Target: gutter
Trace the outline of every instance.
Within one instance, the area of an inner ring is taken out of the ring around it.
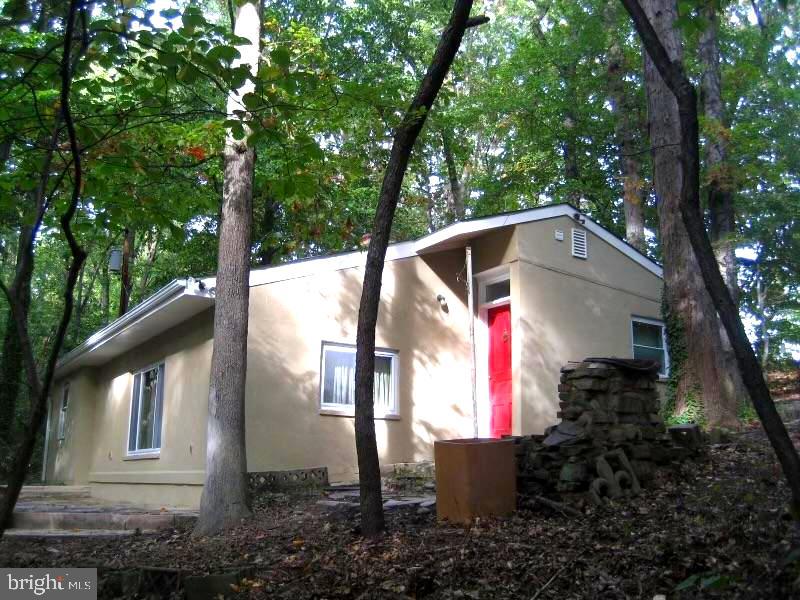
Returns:
[[[66,367],[81,356],[96,349],[109,341],[133,325],[143,317],[150,313],[155,311],[174,299],[182,295],[213,296],[212,292],[192,278],[174,280],[162,288],[152,296],[89,337],[81,344],[62,357],[56,365],[56,376]]]

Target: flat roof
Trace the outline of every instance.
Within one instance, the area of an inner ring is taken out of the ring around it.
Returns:
[[[216,278],[212,276],[199,279],[188,278],[175,280],[93,335],[60,359],[56,368],[56,377],[61,378],[82,367],[101,365],[168,329],[213,306]],[[386,262],[462,247],[469,241],[493,230],[515,225],[560,217],[579,219],[582,226],[658,277],[663,277],[663,270],[661,266],[569,204],[561,203],[490,216],[473,218],[455,223],[415,240],[390,244],[386,254]],[[249,283],[251,287],[333,271],[365,266],[367,250],[360,250],[298,260],[279,265],[251,269]]]

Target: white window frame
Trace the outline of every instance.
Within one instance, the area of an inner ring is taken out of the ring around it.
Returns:
[[[67,420],[67,415],[69,406],[70,384],[68,381],[64,386],[61,395],[61,399],[59,409],[58,434],[57,438],[61,443],[66,439]]]
[[[325,392],[325,362],[327,351],[332,350],[356,354],[356,345],[338,342],[323,341],[321,346],[319,411],[321,415],[355,416],[355,405],[346,405],[324,402]],[[386,348],[376,348],[375,357],[387,357],[391,359],[391,380],[392,408],[388,411],[375,408],[374,417],[380,419],[400,419],[399,398],[399,351]]]
[[[157,370],[159,379],[165,374],[165,362],[161,361],[149,365],[133,373],[131,395],[127,433],[125,441],[126,453],[126,457],[135,457],[156,458],[160,456],[160,452],[163,445],[163,420],[164,408],[163,399],[165,382],[158,380],[156,388],[156,404],[155,413],[160,412],[160,417],[158,425],[160,429],[158,437],[159,443],[158,448],[134,449],[130,449],[130,443],[133,426],[133,418],[134,396],[137,390],[136,381],[136,377],[143,377],[144,373],[154,369]],[[141,413],[142,407],[141,396],[143,389],[141,383],[138,388],[139,396],[137,404],[137,411],[138,409],[136,424],[137,428],[141,422]],[[138,441],[138,430],[136,437]]]
[[[501,266],[486,270],[474,276],[477,281],[479,293],[478,298],[478,306],[479,310],[486,309],[493,306],[498,306],[510,303],[510,292],[508,296],[497,298],[491,301],[487,301],[487,290],[488,286],[508,280],[510,283],[510,269],[506,266]]]
[[[669,355],[667,339],[666,327],[663,321],[646,317],[632,316],[630,322],[631,355],[634,356],[634,347],[637,346],[654,350],[663,350],[664,354],[664,372],[658,374],[660,379],[668,379],[670,371]],[[635,343],[634,332],[634,324],[635,322],[662,327],[661,330],[663,348],[658,348]]]
[[[588,260],[589,254],[589,236],[587,231],[582,228],[573,228],[571,230],[571,255],[575,258],[583,260]],[[583,247],[584,251],[583,254],[576,253],[576,233],[583,235]]]

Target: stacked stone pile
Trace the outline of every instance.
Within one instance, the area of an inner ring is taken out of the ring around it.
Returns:
[[[639,483],[651,478],[656,465],[685,458],[688,454],[687,447],[673,442],[659,414],[659,400],[656,385],[658,366],[652,361],[605,358],[587,358],[583,362],[562,367],[559,393],[561,422],[547,429],[544,436],[529,436],[520,439],[518,450],[519,488],[523,493],[535,494],[553,490],[567,492],[593,489],[595,497],[615,496],[626,491],[638,491]]]

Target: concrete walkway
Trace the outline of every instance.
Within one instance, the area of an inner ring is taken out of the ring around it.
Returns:
[[[82,535],[94,537],[110,537],[132,534],[136,532],[145,533],[193,523],[197,517],[197,511],[171,508],[149,509],[126,503],[110,503],[91,497],[88,486],[25,486],[15,509],[11,529],[7,530],[7,535],[21,537],[73,537]]]

